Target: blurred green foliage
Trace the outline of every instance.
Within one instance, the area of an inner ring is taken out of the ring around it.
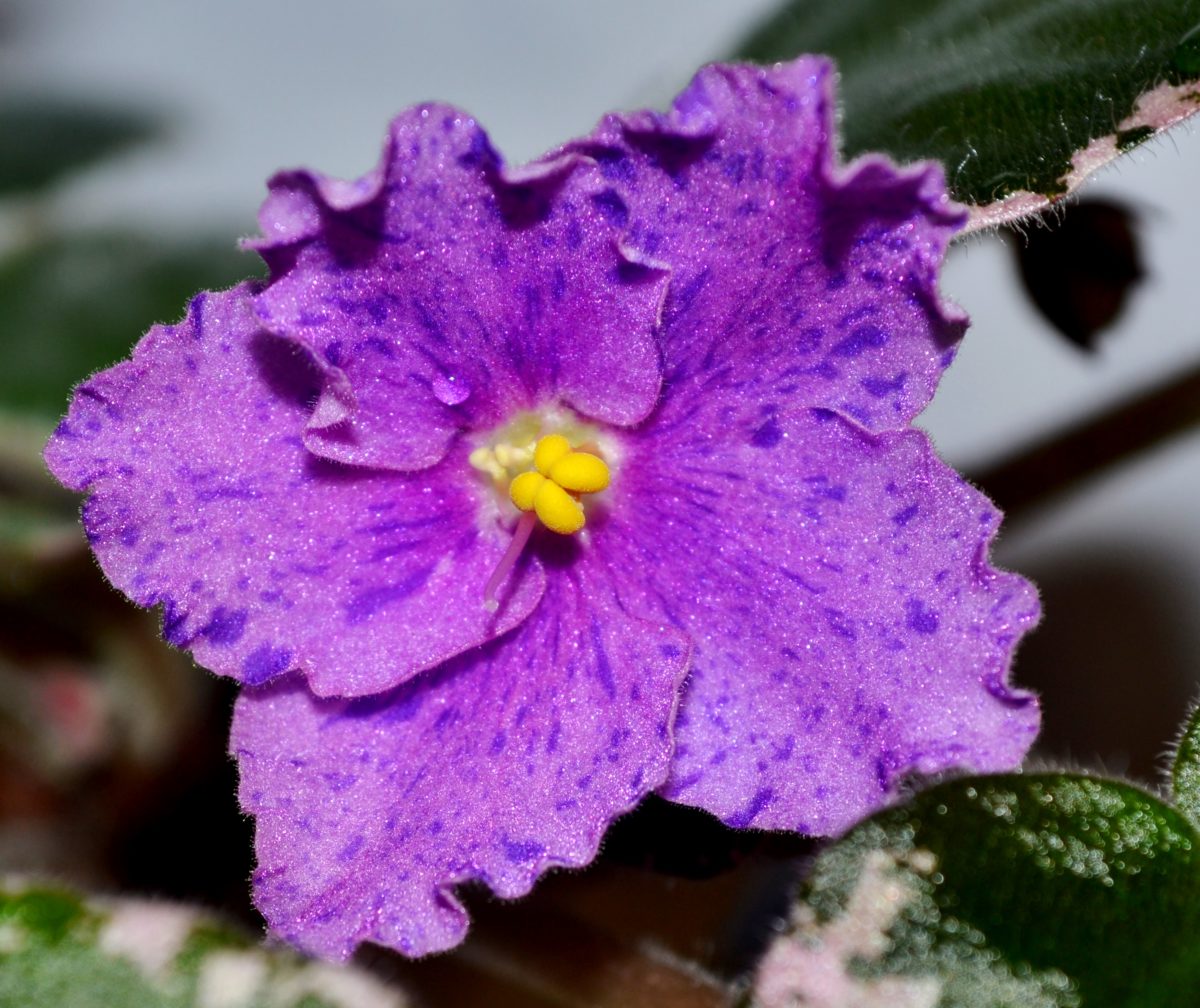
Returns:
[[[94,371],[127,356],[135,342],[153,322],[179,320],[191,295],[202,289],[225,287],[261,270],[256,256],[238,251],[233,239],[169,239],[117,230],[106,232],[60,235],[23,247],[0,261],[0,330],[5,333],[5,367],[0,370],[0,406],[53,419],[64,412],[73,386]]]
[[[5,365],[0,371],[0,411],[51,421],[65,411],[71,388],[89,374],[126,356],[139,337],[155,322],[177,320],[190,297],[200,289],[225,287],[263,270],[256,257],[237,251],[235,236],[240,229],[232,223],[224,236],[195,235],[175,237],[136,232],[118,225],[97,231],[79,232],[57,226],[53,200],[59,186],[98,162],[160,136],[163,117],[94,103],[32,96],[0,102],[0,196],[9,230],[0,245],[0,332],[4,337]]]
[[[0,106],[0,197],[44,191],[75,172],[135,144],[151,139],[159,132],[159,121],[148,114],[105,106],[45,97],[2,99]]]

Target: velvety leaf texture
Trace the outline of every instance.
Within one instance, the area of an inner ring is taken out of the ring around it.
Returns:
[[[1183,728],[1175,753],[1171,770],[1171,784],[1176,806],[1200,829],[1200,708],[1196,708],[1191,713]]]
[[[370,940],[419,956],[459,942],[468,924],[455,887],[477,880],[504,898],[523,894],[548,867],[586,864],[609,822],[652,792],[711,811],[730,825],[832,835],[894,798],[909,775],[1014,768],[1038,729],[1037,700],[1008,681],[1012,650],[1040,613],[1032,586],[988,563],[999,512],[942,462],[910,420],[927,404],[967,322],[937,291],[938,267],[964,212],[947,198],[938,165],[898,166],[878,155],[843,166],[835,158],[831,64],[818,57],[769,68],[705,67],[668,111],[606,116],[591,133],[518,170],[506,167],[475,120],[445,105],[419,105],[393,120],[378,167],[354,182],[296,170],[276,175],[260,216],[269,280],[196,296],[180,324],[153,327],[128,360],[82,382],[44,457],[62,483],[87,493],[83,524],[105,573],[139,605],[161,605],[165,637],[244,686],[232,733],[244,807],[257,818],[255,895],[273,930],[303,948],[337,959]],[[590,460],[605,476],[584,490],[542,454],[546,443]],[[511,491],[531,479],[565,510],[575,534]]]
[[[196,908],[151,900],[93,898],[63,886],[8,878],[0,884],[0,1008],[249,1008],[403,1008],[408,998],[363,971],[309,962],[287,950],[261,948],[248,935]]]
[[[1034,1005],[1049,1008],[1152,1008],[1185,1004],[1200,983],[1200,955],[1194,939],[1200,924],[1200,866],[1197,834],[1184,815],[1129,784],[1067,775],[974,777],[941,785],[858,826],[815,861],[789,934],[778,940],[761,965],[755,987],[756,1003],[764,1008],[787,1005],[956,1006]]]
[[[988,0],[967,4],[957,0],[848,0],[836,4],[794,0],[758,27],[735,51],[738,56],[764,61],[787,59],[804,50],[830,53],[838,62],[845,105],[844,138],[848,154],[881,149],[902,160],[936,158],[946,165],[950,190],[958,200],[981,207],[1024,192],[1051,198],[1074,186],[1072,158],[1103,139],[1076,167],[1107,159],[1198,108],[1200,65],[1196,55],[1200,8],[1198,0]]]

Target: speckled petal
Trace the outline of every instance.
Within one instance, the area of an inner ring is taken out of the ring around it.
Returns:
[[[619,249],[624,209],[612,203],[596,165],[576,155],[566,154],[516,171],[506,171],[476,122],[445,106],[423,106],[404,113],[393,122],[381,165],[358,183],[339,182],[301,171],[277,175],[260,218],[265,238],[253,243],[271,266],[272,284],[257,298],[257,310],[268,329],[311,348],[326,370],[325,386],[305,436],[311,451],[345,462],[409,471],[440,459],[456,429],[495,427],[520,410],[558,400],[597,420],[624,425],[642,420],[656,400],[660,384],[659,359],[653,336],[666,282],[663,272],[633,263]]]
[[[694,667],[676,725],[677,750],[665,796],[709,809],[731,825],[789,829],[814,834],[835,833],[891,798],[901,777],[911,771],[1010,769],[1021,762],[1039,723],[1035,700],[1007,684],[1008,661],[1019,637],[1037,621],[1038,601],[1028,582],[989,567],[986,552],[1000,515],[984,498],[937,459],[921,431],[872,435],[830,411],[781,411],[698,398],[665,411],[656,427],[630,438],[619,493],[600,546],[615,570],[639,572],[624,589],[633,611],[657,612],[692,637]]]
[[[197,296],[183,323],[152,328],[131,359],[82,383],[45,453],[51,469],[68,487],[89,492],[83,517],[91,545],[110,579],[140,605],[162,604],[164,636],[214,671],[254,685],[299,668],[319,694],[356,695],[384,689],[515,626],[535,607],[545,585],[542,569],[532,556],[503,594],[502,609],[492,617],[481,606],[483,587],[507,546],[508,532],[480,519],[482,489],[472,478],[463,443],[455,446],[441,466],[411,474],[350,468],[316,458],[303,447],[300,435],[320,382],[319,370],[294,345],[262,331],[249,307],[257,288],[246,284],[229,292]]]
[[[688,654],[678,633],[624,615],[600,574],[580,582],[559,571],[535,613],[513,633],[386,694],[352,701],[316,701],[297,679],[243,692],[236,708],[230,748],[240,762],[242,806],[256,817],[259,866],[255,875],[256,900],[274,932],[311,953],[341,960],[363,941],[375,941],[412,956],[454,946],[467,930],[467,915],[452,890],[466,881],[481,880],[500,897],[519,897],[551,866],[580,866],[592,860],[605,826],[665,779],[671,750],[670,726]]]
[[[610,202],[625,207],[627,253],[642,262],[669,265],[672,280],[664,309],[666,386],[692,381],[744,386],[753,395],[770,395],[794,405],[833,409],[876,431],[904,427],[927,403],[965,325],[964,316],[939,301],[935,279],[948,239],[966,221],[964,211],[947,201],[940,167],[930,163],[900,170],[881,157],[865,158],[842,170],[835,164],[833,70],[824,59],[807,58],[774,67],[710,66],[701,71],[667,114],[640,113],[605,118],[592,136],[565,148],[597,158],[611,184]]]

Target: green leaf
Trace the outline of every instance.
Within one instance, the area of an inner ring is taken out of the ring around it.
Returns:
[[[1200,864],[1197,833],[1185,817],[1156,798],[1128,784],[1060,774],[967,778],[933,787],[906,804],[869,818],[817,858],[789,933],[779,939],[763,961],[755,986],[755,1003],[766,1008],[792,1003],[981,1008],[1041,1006],[1048,1008],[1165,1008],[1179,1004],[1180,991],[1200,989]]]
[[[842,127],[847,155],[881,150],[904,162],[932,157],[945,163],[953,196],[976,207],[972,224],[978,228],[1032,212],[1077,186],[1088,172],[1200,108],[1200,0],[870,0],[792,0],[745,39],[736,52],[742,57],[763,61],[789,59],[802,52],[824,52],[836,57],[841,73]]]
[[[0,1008],[199,1008],[213,1004],[242,1008],[404,1008],[407,998],[360,970],[309,961],[285,949],[264,949],[245,934],[196,909],[173,904],[143,900],[88,898],[63,886],[7,881],[0,883]]]
[[[1174,755],[1171,771],[1171,784],[1176,807],[1200,830],[1200,705],[1192,710],[1184,727]]]
[[[65,176],[134,144],[147,140],[158,132],[158,122],[144,113],[70,101],[38,97],[19,100],[11,98],[0,103],[0,197],[45,190]]]
[[[0,261],[0,331],[5,334],[5,359],[0,371],[0,401],[9,411],[24,411],[55,419],[65,411],[71,388],[89,374],[126,356],[139,337],[155,322],[178,320],[189,297],[201,289],[225,287],[262,269],[256,257],[238,252],[228,239],[176,243],[139,234],[114,232],[66,236],[25,248]]]

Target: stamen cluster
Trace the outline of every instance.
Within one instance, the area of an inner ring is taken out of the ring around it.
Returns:
[[[585,526],[585,514],[577,495],[597,493],[608,487],[611,478],[609,468],[602,459],[591,453],[573,450],[567,439],[558,433],[540,438],[535,448],[533,458],[534,468],[516,476],[510,483],[509,496],[515,506],[523,512],[534,512],[546,527],[561,534],[574,534]]]

